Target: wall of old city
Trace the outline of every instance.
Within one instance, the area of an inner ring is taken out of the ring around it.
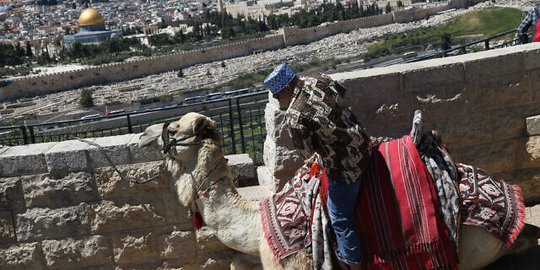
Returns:
[[[0,101],[24,97],[28,97],[88,86],[132,79],[158,73],[184,68],[192,65],[223,60],[235,57],[249,55],[255,52],[262,51],[275,50],[289,46],[309,43],[338,33],[347,32],[360,28],[366,28],[399,22],[406,22],[423,19],[449,7],[449,4],[442,4],[435,7],[423,9],[415,8],[393,13],[332,23],[310,28],[300,29],[295,27],[282,29],[284,33],[226,45],[217,46],[171,55],[146,58],[146,59],[116,63],[47,75],[30,76],[13,79],[10,85],[0,88]]]
[[[371,136],[399,137],[410,132],[414,110],[419,109],[423,111],[426,130],[436,129],[442,132],[444,140],[456,161],[481,167],[512,183],[521,185],[527,204],[540,204],[540,116],[540,85],[536,82],[540,75],[540,45],[535,43],[501,49],[394,66],[334,74],[334,79],[341,81],[348,89],[345,99]],[[266,107],[268,136],[265,143],[265,163],[282,182],[289,178],[301,160],[292,154],[289,134],[279,125],[284,119],[274,102]]]

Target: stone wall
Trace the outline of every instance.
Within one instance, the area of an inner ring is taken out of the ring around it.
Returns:
[[[195,232],[186,209],[178,202],[170,175],[161,168],[162,163],[160,153],[143,151],[138,146],[138,134],[72,141],[0,148],[0,269],[202,269],[227,269],[236,252],[222,245],[209,231],[203,230]],[[147,179],[154,179],[146,184],[135,184],[128,180],[142,181]],[[117,166],[113,167],[103,154],[107,155]]]
[[[347,32],[360,28],[366,28],[399,22],[405,22],[423,19],[449,7],[446,3],[435,7],[424,9],[411,9],[395,13],[380,15],[332,23],[316,27],[301,29],[295,27],[282,29],[284,33],[226,45],[217,46],[171,55],[154,57],[133,61],[129,61],[46,75],[29,76],[13,79],[11,84],[5,87],[0,87],[0,102],[23,97],[28,97],[88,86],[127,80],[150,75],[183,68],[198,64],[218,61],[241,56],[249,55],[257,51],[275,50],[289,46],[309,43],[338,33]]]
[[[342,82],[349,90],[346,95],[346,99],[354,112],[372,136],[385,136],[398,137],[410,131],[414,109],[420,109],[424,111],[425,130],[436,129],[442,132],[444,140],[456,161],[478,166],[510,182],[520,184],[528,204],[540,204],[540,117],[534,117],[540,114],[540,84],[536,82],[540,75],[540,44],[535,43],[488,51],[387,67],[336,74],[331,76]],[[292,172],[281,170],[279,165],[297,161],[298,157],[288,160],[281,160],[284,152],[291,151],[287,141],[288,132],[268,132],[267,144],[273,146],[264,148],[281,150],[264,153],[268,168],[279,168],[275,176],[283,182],[290,177]],[[270,130],[282,130],[280,114],[275,106],[270,103],[267,107],[267,115],[277,114],[267,122]]]

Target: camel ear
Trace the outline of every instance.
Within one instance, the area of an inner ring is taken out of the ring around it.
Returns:
[[[139,142],[139,147],[151,150],[160,150],[160,137],[162,133],[163,125],[164,124],[154,124],[156,125],[149,126],[144,132],[141,136]]]
[[[197,135],[204,134],[215,129],[216,127],[216,122],[208,117],[202,116],[195,119],[192,124],[193,132],[193,134]]]

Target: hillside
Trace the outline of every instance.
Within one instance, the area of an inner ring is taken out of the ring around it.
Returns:
[[[414,50],[422,50],[430,45],[440,49],[444,35],[449,35],[452,45],[455,45],[491,36],[517,27],[523,17],[523,13],[520,9],[501,7],[490,7],[488,8],[473,11],[457,16],[449,22],[439,27],[418,29],[404,33],[398,34],[387,35],[380,41],[376,42],[368,47],[368,53],[365,59],[370,59],[382,56]],[[512,38],[512,34],[505,38]]]

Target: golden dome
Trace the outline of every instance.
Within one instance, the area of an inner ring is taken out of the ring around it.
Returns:
[[[101,24],[105,23],[102,17],[98,12],[98,11],[93,8],[89,7],[84,10],[81,14],[78,20],[79,27],[80,26],[91,26]]]

